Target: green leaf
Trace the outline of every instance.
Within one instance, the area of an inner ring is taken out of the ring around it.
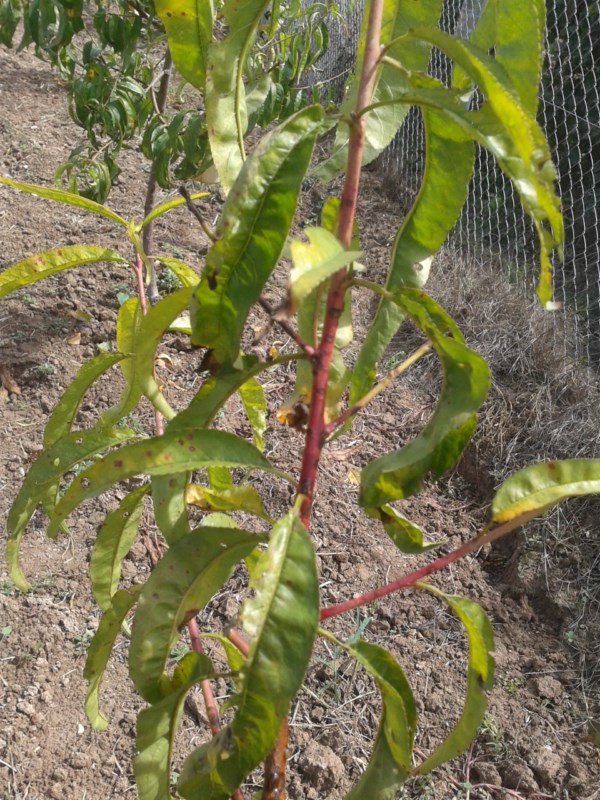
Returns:
[[[241,385],[238,391],[252,430],[254,444],[259,450],[264,450],[264,436],[266,428],[266,396],[263,387],[255,378],[251,377]]]
[[[117,214],[107,207],[86,198],[78,194],[55,189],[16,181],[6,178],[0,177],[0,183],[2,183],[40,197],[48,199],[55,200],[64,204],[75,206],[94,213],[107,217],[113,221],[125,227],[128,227],[128,222]]]
[[[114,645],[115,640],[128,613],[137,599],[142,586],[134,586],[120,591],[113,596],[110,604],[102,615],[98,628],[90,644],[84,669],[83,676],[89,683],[85,703],[85,711],[91,725],[97,730],[105,730],[108,723],[106,718],[99,708],[99,690],[106,666]]]
[[[428,277],[430,259],[442,245],[457,220],[465,201],[469,180],[473,172],[474,148],[471,141],[466,141],[464,132],[444,115],[423,108],[425,151],[424,174],[420,190],[416,200],[397,233],[392,249],[390,266],[385,287],[391,293],[403,287],[422,288]],[[374,381],[376,366],[405,316],[403,308],[385,298],[381,298],[374,318],[359,352],[352,374],[349,403],[354,404],[370,389]]]
[[[475,736],[482,720],[487,706],[487,698],[485,692],[493,687],[494,661],[491,654],[494,649],[493,633],[489,621],[482,608],[471,600],[454,595],[448,595],[427,584],[420,584],[423,588],[444,600],[457,615],[465,628],[469,644],[467,683],[465,702],[461,716],[452,731],[425,761],[414,770],[412,774],[425,774],[462,753],[469,745]]]
[[[545,0],[534,0],[525,4],[519,0],[503,0],[497,3],[496,20],[495,59],[503,67],[512,83],[524,107],[534,118],[537,113],[539,85],[543,60],[544,31],[546,18],[545,9]]]
[[[408,36],[433,44],[463,68],[485,95],[486,103],[480,111],[468,112],[457,104],[444,102],[451,115],[471,124],[477,140],[494,154],[500,166],[511,179],[520,195],[523,206],[532,219],[537,230],[541,251],[541,271],[537,294],[544,305],[552,299],[552,278],[549,254],[553,247],[561,245],[563,238],[563,227],[559,201],[552,190],[556,174],[544,135],[533,115],[527,112],[501,65],[467,41],[456,39],[439,30],[428,28],[418,28],[411,31]],[[408,82],[416,86],[432,85],[433,81],[425,76],[410,76],[404,75]],[[412,102],[423,102],[415,98]]]
[[[269,4],[269,0],[226,0],[221,12],[228,26],[227,34],[221,41],[209,44],[207,56],[205,103],[209,140],[214,163],[222,186],[227,193],[236,180],[244,161],[243,137],[247,128],[246,92],[243,77],[243,73],[250,49],[255,39],[261,16]]]
[[[70,431],[82,400],[85,394],[96,379],[113,365],[126,358],[126,354],[114,352],[100,354],[82,365],[75,378],[66,389],[47,422],[44,434],[44,447],[48,448]]]
[[[440,546],[443,542],[423,544],[423,533],[420,528],[400,514],[395,509],[388,505],[384,505],[380,508],[367,508],[366,513],[371,517],[381,521],[387,534],[401,552],[411,554],[419,554]]]
[[[214,464],[224,466],[263,470],[277,472],[267,459],[251,444],[233,434],[214,430],[190,429],[182,431],[172,431],[168,429],[165,434],[133,443],[112,452],[87,469],[76,478],[64,495],[56,508],[56,517],[53,524],[64,518],[83,501],[97,496],[118,482],[139,474],[162,475],[185,472]]]
[[[102,610],[107,610],[118,587],[123,559],[130,549],[136,537],[139,523],[144,507],[143,500],[150,487],[146,484],[127,494],[120,504],[117,510],[109,512],[97,535],[92,551],[89,571],[94,598]]]
[[[133,624],[129,655],[130,676],[142,697],[153,704],[161,699],[164,685],[163,672],[169,653],[179,637],[179,628],[192,616],[202,609],[229,578],[236,564],[254,549],[262,538],[249,532],[226,528],[203,527],[180,539],[170,547],[155,568],[142,590]]]
[[[142,395],[146,396],[157,410],[168,419],[174,417],[175,413],[164,397],[154,377],[154,363],[157,346],[166,330],[187,305],[192,291],[190,287],[184,287],[162,299],[155,305],[151,307],[143,318],[138,317],[138,301],[134,298],[126,302],[121,308],[117,322],[117,343],[120,351],[132,353],[132,358],[122,363],[121,367],[126,381],[126,387],[118,404],[104,412],[98,424],[112,424],[132,411],[137,405]]]
[[[153,475],[151,481],[153,508],[156,523],[168,544],[172,545],[180,538],[190,532],[189,523],[185,499],[185,492],[188,481],[188,472],[163,475]]]
[[[20,490],[11,507],[7,518],[8,535],[6,554],[11,579],[23,591],[27,591],[29,586],[18,563],[18,553],[21,539],[26,526],[36,508],[51,487],[55,486],[59,479],[76,465],[94,456],[101,451],[127,440],[135,437],[136,433],[126,427],[111,429],[93,429],[73,432],[65,435],[53,445],[42,452],[30,468]],[[49,526],[49,535],[53,532]]]
[[[185,498],[187,503],[196,505],[204,509],[211,509],[219,511],[227,511],[238,510],[254,514],[267,521],[272,522],[272,520],[265,510],[261,497],[255,488],[247,484],[237,485],[216,491],[207,488],[193,483],[187,486]]]
[[[376,681],[382,697],[383,707],[380,725],[369,764],[357,783],[346,796],[344,800],[394,800],[397,787],[405,781],[411,770],[411,756],[417,720],[416,708],[412,692],[402,668],[390,654],[380,646],[360,641],[354,644],[339,641],[327,632],[323,632],[325,636],[344,649],[359,662]]]
[[[600,493],[600,459],[574,459],[570,460],[545,462],[528,466],[515,473],[504,482],[496,494],[492,502],[492,521],[500,523],[515,521],[515,527],[537,516],[563,500],[570,497]]]
[[[299,305],[307,296],[341,269],[359,258],[361,254],[359,251],[346,251],[334,234],[324,228],[308,227],[303,232],[309,240],[309,244],[294,239],[290,246],[293,265],[290,276],[291,284],[290,288],[291,312],[295,311]]]
[[[263,138],[249,157],[225,203],[217,227],[217,240],[209,250],[200,284],[195,293],[192,308],[193,343],[212,349],[217,363],[233,363],[238,356],[241,336],[250,308],[258,299],[264,285],[280,257],[290,227],[302,181],[311,156],[314,140],[321,126],[323,111],[319,106],[312,106],[291,117]]]
[[[175,65],[182,76],[198,90],[203,91],[205,80],[207,49],[212,37],[212,30],[215,13],[213,0],[155,0],[156,12],[165,26],[170,51]]]
[[[436,25],[441,16],[442,0],[422,0],[408,3],[395,0],[384,0],[384,6],[380,41],[384,46],[407,34],[410,29],[422,25]],[[363,165],[368,164],[388,146],[404,121],[410,105],[389,104],[380,106],[369,113],[366,126]],[[418,72],[426,72],[430,56],[430,48],[409,39],[404,38],[389,48],[386,54],[400,61],[407,70]],[[317,167],[316,173],[322,180],[329,180],[345,168],[349,138],[349,127],[341,124],[337,131],[331,155]],[[362,22],[358,48],[356,69],[340,111],[347,116],[357,111],[356,106],[360,76],[364,55],[370,3],[366,3]],[[381,63],[377,70],[372,103],[383,103],[395,97],[401,81],[396,70],[388,64]]]
[[[294,512],[278,522],[273,529],[268,549],[261,555],[251,583],[254,595],[246,600],[242,612],[244,629],[250,640],[250,651],[242,673],[235,718],[210,741],[191,753],[184,763],[177,790],[186,798],[202,798],[206,800],[224,800],[230,797],[248,774],[269,752],[277,736],[282,720],[286,717],[291,700],[299,689],[309,660],[318,621],[319,597],[314,551],[310,538]]]
[[[173,743],[180,721],[185,698],[189,690],[197,683],[214,673],[210,660],[195,653],[187,653],[174,669],[171,692],[159,702],[149,708],[142,710],[138,716],[136,745],[138,753],[133,760],[134,771],[139,800],[171,800],[170,786],[171,780],[171,756]]]
[[[476,421],[476,412],[485,399],[489,386],[489,371],[483,359],[467,346],[450,317],[430,298],[419,290],[407,289],[396,294],[396,301],[433,343],[443,368],[443,382],[436,410],[427,425],[417,437],[399,450],[384,455],[370,462],[362,472],[359,503],[364,507],[379,508],[388,502],[406,497],[419,491],[424,477],[429,471],[437,478],[454,464],[472,434]],[[454,339],[445,333],[450,332]]]
[[[165,201],[152,209],[150,213],[146,216],[139,226],[139,230],[141,230],[156,219],[158,217],[168,212],[174,208],[184,205],[188,201],[183,197],[176,197]],[[190,199],[194,200],[209,196],[209,192],[198,192],[190,195]]]
[[[159,262],[172,271],[180,281],[184,287],[196,287],[200,280],[200,275],[181,260],[160,255],[155,256]]]
[[[76,245],[53,248],[31,256],[8,267],[0,273],[0,298],[21,287],[61,271],[83,265],[101,261],[127,263],[119,253],[101,246],[89,245]]]

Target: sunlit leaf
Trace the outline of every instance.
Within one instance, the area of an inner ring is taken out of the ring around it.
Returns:
[[[492,520],[501,523],[514,520],[516,526],[540,514],[568,497],[600,493],[600,459],[575,459],[571,460],[544,462],[528,466],[509,477],[498,490],[492,502]]]
[[[457,615],[465,628],[469,645],[467,686],[464,706],[460,718],[451,732],[426,760],[414,770],[412,774],[424,774],[464,752],[474,738],[483,718],[487,705],[486,691],[492,688],[494,669],[494,661],[491,654],[494,649],[493,633],[489,621],[482,608],[473,601],[454,595],[448,595],[429,585],[423,583],[422,587],[444,600]]]
[[[352,790],[345,796],[345,800],[394,800],[397,787],[407,779],[411,769],[411,757],[417,719],[416,707],[410,686],[402,669],[390,653],[378,645],[360,641],[354,644],[340,641],[327,632],[322,632],[356,659],[375,680],[381,694],[383,705],[381,720],[369,764]]]
[[[212,349],[217,363],[233,363],[239,355],[241,336],[250,308],[257,300],[283,249],[294,212],[303,177],[309,162],[315,138],[321,125],[323,110],[314,105],[289,118],[263,138],[246,161],[242,171],[227,199],[217,226],[217,240],[209,250],[200,284],[195,293],[192,308],[193,343]]]
[[[96,537],[91,555],[89,571],[94,598],[102,610],[107,610],[118,587],[123,559],[130,549],[136,537],[139,523],[144,508],[143,500],[150,487],[146,484],[130,492],[121,502],[117,510],[109,512]]]
[[[99,708],[99,691],[109,657],[113,649],[115,641],[127,614],[137,599],[142,586],[134,586],[120,591],[113,596],[110,604],[101,617],[98,628],[89,646],[83,677],[89,682],[85,703],[85,711],[92,727],[98,730],[105,730],[108,723],[106,718]]]
[[[127,384],[123,394],[118,404],[104,412],[100,420],[100,424],[111,424],[131,412],[137,405],[142,395],[146,396],[157,410],[168,419],[172,418],[175,414],[162,393],[154,377],[154,365],[156,350],[161,338],[172,322],[188,304],[192,289],[185,287],[163,298],[149,309],[144,317],[139,317],[137,301],[133,298],[121,307],[127,314],[121,323],[117,320],[117,342],[120,352],[132,352],[132,358],[121,364]],[[123,341],[120,335],[121,330],[130,341]],[[130,321],[133,314],[135,321]]]
[[[317,626],[319,597],[314,551],[310,538],[295,514],[291,513],[278,522],[273,529],[268,548],[260,557],[251,586],[255,594],[246,600],[242,612],[244,630],[250,640],[250,653],[240,676],[241,681],[235,718],[211,740],[190,754],[184,763],[177,789],[185,797],[213,800],[229,798],[249,773],[269,752],[276,738],[282,721],[287,715],[290,702],[300,687],[308,662]]]
[[[140,230],[152,222],[158,217],[177,207],[181,206],[187,203],[186,198],[179,196],[165,201],[157,206],[147,215],[139,226]],[[190,195],[190,199],[194,200],[209,196],[208,192],[197,192]],[[185,3],[189,5],[198,5],[198,0],[178,0],[179,4]],[[209,2],[203,2],[202,5],[207,6]]]
[[[97,496],[118,482],[139,474],[166,475],[198,469],[212,464],[233,467],[240,467],[277,472],[267,459],[250,443],[230,433],[215,430],[190,429],[183,431],[167,431],[162,435],[140,441],[113,451],[77,476],[56,507],[56,518],[53,523],[64,518],[83,501]]]
[[[266,428],[266,396],[263,387],[255,378],[251,377],[240,386],[238,391],[252,430],[253,439],[255,446],[262,450],[264,449],[264,436]]]
[[[157,260],[172,271],[180,281],[184,287],[196,287],[200,280],[200,275],[196,272],[184,262],[178,259],[161,255],[157,255]]]
[[[290,247],[292,259],[294,265],[290,275],[290,289],[291,311],[295,311],[301,301],[321,284],[328,280],[335,273],[360,257],[360,251],[346,251],[337,238],[325,228],[309,227],[304,229],[303,233],[309,240],[308,244],[298,240],[293,240]]]
[[[225,0],[221,13],[227,24],[227,33],[221,40],[208,45],[205,98],[205,107],[211,151],[221,185],[228,192],[236,180],[244,162],[243,139],[248,124],[243,71],[263,13],[269,5],[269,0],[246,0],[242,3],[237,0]]]
[[[6,554],[11,579],[23,591],[27,591],[29,586],[18,563],[18,554],[21,537],[31,516],[50,488],[55,486],[61,477],[78,464],[113,446],[135,437],[135,432],[126,427],[110,429],[93,429],[73,432],[65,435],[53,445],[42,452],[30,468],[18,494],[12,505],[7,518],[8,538],[6,548]]]
[[[192,483],[187,486],[185,496],[186,502],[197,506],[205,510],[213,510],[226,511],[239,510],[254,514],[266,520],[271,521],[265,510],[261,497],[255,488],[248,484],[236,485],[217,491]]]
[[[0,183],[10,186],[40,197],[57,201],[66,204],[78,207],[91,212],[107,217],[113,221],[125,227],[128,227],[128,222],[106,206],[95,202],[80,195],[62,190],[35,185],[12,180],[4,177],[0,177]]]
[[[151,707],[140,711],[137,722],[136,746],[138,753],[133,760],[134,770],[139,800],[170,800],[171,768],[171,756],[174,738],[180,722],[185,697],[191,688],[200,681],[211,676],[214,671],[209,658],[193,653],[187,653],[175,667],[169,694]]]
[[[23,286],[64,270],[101,261],[127,263],[119,253],[101,246],[89,245],[68,245],[44,251],[13,264],[0,272],[0,298]]]
[[[463,131],[444,115],[423,109],[425,155],[424,172],[420,190],[415,202],[400,226],[392,248],[389,270],[385,286],[391,293],[403,287],[421,288],[428,278],[430,259],[444,242],[456,221],[465,202],[468,184],[473,171],[474,151],[472,142],[466,139]],[[376,366],[405,316],[403,308],[385,298],[381,298],[376,312],[360,350],[352,374],[349,403],[355,403],[372,387],[376,373]]]
[[[64,435],[70,431],[78,411],[81,402],[86,392],[98,377],[107,371],[110,367],[126,358],[123,353],[113,352],[109,353],[102,353],[83,364],[78,371],[76,376],[66,389],[47,422],[44,434],[44,447],[48,448]]]
[[[170,547],[156,566],[141,593],[132,629],[129,657],[130,675],[139,693],[149,702],[157,702],[163,694],[163,673],[169,653],[179,637],[179,629],[189,618],[202,609],[227,580],[236,564],[255,548],[261,538],[255,534],[230,528],[204,527],[193,531]]]

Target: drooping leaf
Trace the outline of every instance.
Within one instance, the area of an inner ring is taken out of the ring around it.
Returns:
[[[380,508],[367,508],[366,511],[368,515],[381,521],[387,534],[399,550],[404,553],[417,554],[439,547],[442,542],[423,543],[423,533],[418,526],[411,522],[389,505],[384,505]]]
[[[149,438],[115,450],[87,469],[76,478],[64,495],[56,508],[56,517],[53,524],[64,518],[83,501],[97,496],[118,482],[139,474],[162,475],[184,472],[205,467],[211,464],[277,472],[267,459],[250,443],[232,434],[215,430],[190,429],[182,431],[167,430],[164,435]]]
[[[227,193],[238,177],[244,161],[243,139],[248,123],[243,73],[250,49],[255,39],[261,17],[269,4],[269,0],[225,0],[221,12],[228,26],[227,33],[223,39],[208,45],[205,96],[205,107],[210,145],[214,163],[222,186]]]
[[[154,705],[142,711],[138,716],[136,744],[138,753],[133,760],[134,771],[139,800],[171,800],[171,755],[174,738],[178,728],[186,695],[195,684],[212,675],[214,671],[208,657],[188,652],[175,667],[169,694]]]
[[[98,730],[105,730],[108,723],[106,718],[99,708],[99,690],[106,666],[122,624],[128,613],[135,603],[142,587],[138,586],[133,586],[127,589],[120,590],[112,597],[111,602],[102,615],[98,628],[89,646],[86,662],[84,669],[83,676],[89,683],[85,703],[85,711],[91,726]]]
[[[164,688],[163,672],[169,653],[179,637],[179,629],[189,617],[205,606],[213,595],[229,578],[236,564],[252,551],[261,538],[255,534],[230,528],[205,527],[193,531],[170,547],[157,565],[142,590],[133,624],[129,655],[130,676],[141,696],[150,703],[160,701]]]
[[[57,484],[60,478],[75,466],[104,450],[135,437],[136,433],[126,427],[110,429],[93,429],[73,432],[65,435],[53,445],[42,452],[30,468],[9,512],[7,521],[8,535],[6,554],[11,579],[23,591],[27,591],[29,587],[18,562],[18,553],[21,539],[26,526],[37,506],[47,494],[48,490]],[[49,526],[49,536],[53,532]]]
[[[416,706],[410,686],[402,669],[392,655],[380,646],[362,641],[354,643],[340,641],[327,631],[320,631],[324,636],[346,651],[361,664],[376,681],[382,698],[383,706],[380,724],[369,764],[357,783],[346,796],[344,800],[394,800],[398,786],[405,781],[411,771],[411,756],[417,720]]]
[[[191,753],[184,763],[177,790],[186,798],[201,797],[205,800],[227,800],[250,772],[269,752],[276,738],[282,721],[288,713],[290,701],[300,687],[308,662],[317,626],[319,598],[314,551],[310,538],[294,512],[290,513],[274,526],[267,550],[260,557],[251,586],[256,594],[246,600],[242,612],[244,629],[250,640],[250,652],[240,677],[241,683],[234,720],[207,743]]]
[[[121,502],[117,510],[109,512],[97,535],[91,554],[89,571],[94,598],[102,610],[107,610],[118,587],[123,559],[130,549],[136,537],[139,523],[143,509],[143,500],[150,487],[146,484],[130,492]]]
[[[95,202],[80,195],[65,191],[12,180],[4,177],[0,177],[0,183],[10,186],[40,197],[57,201],[66,204],[78,207],[91,212],[107,217],[113,221],[125,227],[128,227],[128,222],[106,206]]]
[[[100,354],[82,365],[78,371],[76,376],[66,389],[47,422],[44,434],[44,447],[48,448],[70,431],[83,397],[95,380],[112,366],[126,358],[125,353],[109,352]]]
[[[454,595],[448,595],[430,585],[425,584],[421,586],[445,601],[457,615],[465,628],[469,645],[467,687],[464,706],[460,718],[450,733],[428,758],[414,770],[412,774],[426,774],[440,765],[462,753],[469,745],[475,736],[483,718],[487,705],[486,691],[492,688],[494,669],[494,661],[491,654],[494,649],[493,633],[490,623],[482,608],[471,600]]]
[[[308,227],[303,232],[309,240],[309,245],[299,240],[293,240],[290,247],[292,259],[294,265],[290,274],[290,289],[291,311],[295,311],[301,302],[320,285],[341,269],[360,257],[360,251],[346,251],[334,234],[324,228]]]
[[[66,245],[35,254],[8,267],[0,273],[0,298],[12,292],[21,287],[61,271],[84,265],[101,261],[127,263],[119,253],[101,246],[91,245]]]
[[[527,4],[517,0],[503,0],[497,3],[496,22],[495,59],[501,64],[512,83],[525,109],[535,118],[538,108],[538,94],[543,58],[544,31],[546,18],[545,9],[545,0],[533,0]]]
[[[523,206],[534,222],[540,243],[541,271],[537,294],[543,304],[550,302],[552,295],[552,277],[549,253],[555,247],[560,247],[564,234],[559,199],[555,196],[553,186],[556,173],[544,135],[535,118],[521,103],[515,89],[503,68],[492,58],[467,41],[460,40],[433,28],[416,28],[407,35],[434,45],[459,64],[484,94],[486,102],[481,110],[470,112],[458,103],[447,102],[450,95],[437,92],[438,98],[455,120],[461,119],[471,125],[475,138],[495,156],[500,166],[511,179],[520,195]],[[422,75],[405,76],[406,81],[416,87],[432,87],[436,82]],[[410,101],[429,105],[434,96],[420,93],[421,98]]]
[[[158,217],[177,207],[184,205],[187,201],[185,197],[180,196],[165,201],[152,209],[150,213],[146,216],[139,226],[140,231]],[[209,193],[205,192],[198,192],[190,194],[190,199],[194,200],[209,196]],[[188,2],[189,4],[198,5],[194,0],[190,3],[189,0],[178,0],[181,2]],[[201,3],[205,6],[209,3]]]
[[[388,453],[370,462],[362,472],[359,503],[364,507],[379,508],[388,502],[406,497],[419,491],[424,477],[430,471],[436,478],[453,465],[472,434],[476,421],[476,413],[486,397],[489,386],[489,370],[483,359],[467,346],[450,317],[428,296],[416,289],[407,289],[397,293],[396,298],[402,309],[430,339],[439,358],[443,369],[443,382],[436,410],[426,426],[416,438],[397,451]]]
[[[444,115],[423,109],[425,155],[424,173],[419,194],[397,233],[392,249],[386,289],[392,292],[404,287],[422,288],[428,278],[430,260],[444,242],[456,221],[465,202],[469,180],[473,172],[474,150],[472,142],[466,139],[463,131]],[[370,389],[374,381],[376,366],[405,316],[401,307],[387,299],[381,298],[374,318],[359,352],[352,374],[349,402],[354,404]]]
[[[256,447],[262,451],[264,448],[264,436],[266,428],[266,396],[263,388],[256,378],[251,377],[241,385],[238,391],[252,430],[253,440]]]
[[[262,139],[247,160],[225,203],[217,227],[217,240],[208,252],[204,271],[192,305],[192,343],[212,349],[216,363],[233,363],[238,357],[242,332],[251,306],[256,302],[282,251],[293,216],[301,183],[310,159],[315,138],[321,126],[323,111],[319,106],[312,106],[289,118]]]
[[[430,56],[430,49],[405,37],[406,33],[416,26],[437,24],[442,11],[442,0],[422,0],[408,3],[395,0],[385,0],[384,4],[380,42],[384,47],[400,37],[404,38],[394,44],[386,51],[388,55],[400,61],[407,70],[418,72],[426,72]],[[389,145],[405,119],[410,105],[391,104],[380,106],[371,111],[367,119],[363,157],[363,164],[368,164]],[[329,180],[346,166],[349,132],[347,125],[341,125],[338,129],[330,157],[318,166],[316,173],[322,180]],[[358,89],[364,55],[370,3],[366,3],[359,37],[356,69],[340,111],[346,115],[356,112]],[[400,80],[397,72],[387,64],[381,62],[377,70],[372,103],[381,103],[395,97]]]
[[[600,459],[574,459],[539,463],[525,467],[508,478],[497,492],[492,502],[492,521],[500,523],[515,521],[515,527],[542,513],[563,500],[570,497],[600,493]]]

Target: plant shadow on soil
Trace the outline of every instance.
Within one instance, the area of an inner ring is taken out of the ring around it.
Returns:
[[[591,500],[570,504],[503,543],[453,567],[435,580],[442,589],[478,600],[490,616],[496,639],[497,677],[484,723],[470,753],[399,791],[401,798],[503,797],[501,787],[523,795],[591,799],[600,791],[597,749],[582,741],[591,718],[598,717],[598,503]],[[22,562],[34,588],[21,596],[0,571],[0,784],[3,800],[39,799],[88,800],[134,797],[131,758],[135,750],[135,719],[141,703],[131,690],[126,667],[126,642],[121,640],[111,660],[100,700],[111,724],[105,733],[91,731],[83,712],[85,646],[98,623],[99,613],[84,577],[95,532],[124,490],[97,499],[71,518],[69,535],[56,542],[46,540],[41,512],[36,513],[23,542]],[[598,456],[598,391],[592,377],[557,354],[553,329],[543,315],[494,274],[444,255],[438,258],[430,291],[457,319],[468,339],[491,363],[494,385],[476,436],[454,472],[403,505],[404,512],[430,536],[456,545],[481,527],[492,490],[510,472],[538,457]],[[0,305],[0,360],[21,392],[1,394],[0,525],[28,467],[41,448],[44,421],[81,363],[112,339],[120,293],[134,284],[127,271],[96,265],[32,285]],[[397,577],[418,565],[420,560],[403,556],[357,508],[355,474],[373,456],[414,436],[433,409],[439,380],[434,360],[427,358],[412,374],[380,398],[324,455],[313,528],[325,603],[338,601]],[[290,798],[338,800],[365,767],[381,709],[374,685],[341,653],[322,641],[315,649],[310,679],[291,710]],[[359,633],[392,649],[411,680],[420,715],[416,753],[428,752],[458,718],[465,683],[466,645],[458,622],[430,598],[401,593],[331,624],[343,638]],[[1,172],[15,179],[51,183],[53,166],[66,158],[77,135],[63,110],[62,91],[34,57],[0,50]],[[3,189],[0,194],[3,246],[0,267],[57,243],[93,241],[118,245],[117,231],[102,221]],[[381,176],[367,171],[358,213],[369,278],[381,279],[400,211],[380,191]],[[173,367],[162,374],[169,400],[180,407],[199,387],[198,357],[183,336],[169,333],[160,346]],[[291,374],[283,369],[269,377],[267,389],[271,421],[268,451],[281,454],[280,467],[297,470],[300,435],[277,425],[274,412],[291,389]],[[130,153],[110,202],[121,214],[139,215],[146,168]],[[184,210],[161,224],[155,238],[180,248],[196,267],[205,241]],[[241,572],[211,602],[201,624],[217,630],[238,613],[244,590]],[[76,424],[87,426],[119,395],[118,373],[115,369],[102,378],[84,400]],[[178,758],[206,738],[208,728],[198,696],[190,696],[177,743]],[[142,582],[151,570],[146,548],[138,541],[124,563],[124,582]],[[271,515],[283,514],[290,501],[285,486],[264,481],[262,487]],[[245,436],[249,432],[240,407],[233,399],[220,420],[228,429]],[[359,291],[353,300],[356,331],[363,331],[373,300]],[[313,219],[325,192],[315,186],[302,201],[299,218]],[[403,330],[389,349],[390,363],[411,347],[411,333]],[[282,299],[287,281],[283,272],[275,275],[265,295],[275,303]],[[151,409],[143,405],[129,423],[151,431]],[[216,694],[225,697],[232,688],[220,680]],[[141,528],[154,533],[148,513]],[[220,200],[210,199],[216,214]],[[266,321],[256,316],[250,327]]]

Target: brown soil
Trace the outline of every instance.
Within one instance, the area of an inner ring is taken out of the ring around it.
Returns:
[[[408,784],[397,796],[445,799],[469,797],[535,796],[590,799],[600,797],[599,750],[583,739],[591,719],[598,716],[594,661],[597,656],[597,620],[587,605],[583,631],[579,589],[563,590],[568,575],[595,577],[585,566],[597,557],[596,530],[590,522],[587,551],[561,543],[562,552],[543,543],[560,531],[509,540],[503,550],[479,553],[435,580],[442,589],[477,599],[490,616],[495,633],[497,674],[484,723],[469,753],[431,775]],[[92,541],[108,507],[113,507],[118,491],[90,503],[70,519],[70,534],[55,542],[45,538],[43,513],[37,512],[22,544],[22,563],[34,589],[21,596],[0,571],[0,796],[5,800],[102,800],[135,797],[131,764],[135,746],[135,718],[141,705],[127,677],[125,640],[119,643],[106,677],[101,703],[111,722],[105,733],[92,731],[83,712],[85,649],[100,619],[85,576]],[[119,292],[134,293],[131,275],[119,268],[93,265],[26,287],[0,304],[0,364],[8,367],[18,390],[0,395],[0,531],[27,468],[40,451],[45,420],[80,365],[113,338]],[[325,603],[336,602],[408,572],[419,561],[399,554],[378,527],[357,509],[355,474],[371,457],[413,436],[434,407],[437,383],[435,361],[424,361],[413,377],[378,399],[348,435],[334,443],[324,457],[313,528]],[[319,642],[306,691],[301,692],[291,712],[290,798],[339,799],[366,766],[380,707],[375,686],[342,654]],[[364,627],[366,638],[391,648],[409,676],[420,712],[417,755],[429,752],[460,714],[466,659],[465,641],[457,621],[431,598],[408,594],[389,597],[359,614],[336,619],[331,628],[345,637]],[[50,184],[54,167],[67,157],[79,134],[65,115],[64,90],[30,54],[0,51],[0,171],[13,179]],[[109,222],[1,187],[0,218],[3,245],[0,266],[61,243],[101,243],[127,250],[115,227]],[[497,476],[474,444],[452,475],[404,504],[404,512],[434,538],[447,538],[453,547],[479,529]],[[381,276],[400,210],[381,193],[379,176],[367,174],[359,214],[366,265],[371,276]],[[163,374],[168,399],[180,408],[198,386],[198,357],[182,336],[169,334],[161,346],[174,365]],[[273,413],[290,390],[290,375],[281,369],[266,386],[272,422],[267,452],[282,468],[297,470],[300,435],[276,425]],[[183,210],[162,223],[156,233],[157,244],[199,268],[205,243],[193,220]],[[109,203],[122,215],[141,216],[147,166],[131,153]],[[77,423],[86,427],[119,395],[116,369],[102,378],[84,401]],[[242,595],[241,575],[211,602],[201,625],[218,629],[237,613]],[[208,735],[200,701],[195,695],[186,707],[179,744],[182,755]],[[124,563],[124,581],[143,582],[150,569],[148,551],[138,542]],[[284,513],[290,498],[284,486],[265,485],[270,514]],[[303,200],[303,219],[314,222],[323,193],[317,188]],[[503,424],[499,390],[492,395],[484,429]],[[363,330],[372,304],[365,295],[355,298],[356,332]],[[247,434],[241,411],[232,403],[226,416],[229,429]],[[151,414],[145,406],[128,421],[151,432]],[[275,277],[268,294],[281,300],[285,276]],[[471,306],[450,307],[467,325]],[[408,346],[399,339],[389,351],[392,360]],[[90,314],[88,322],[73,317],[74,310]],[[220,199],[215,195],[209,201],[216,214]],[[598,599],[592,582],[587,594]],[[290,345],[281,335],[280,350]],[[153,531],[148,514],[144,529]]]

